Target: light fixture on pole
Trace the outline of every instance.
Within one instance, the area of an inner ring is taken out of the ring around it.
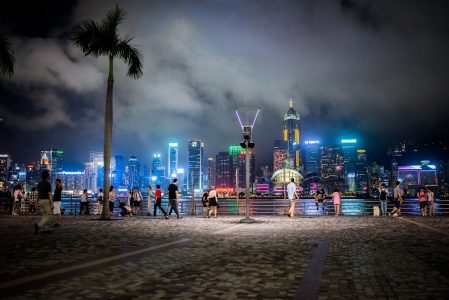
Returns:
[[[255,148],[255,144],[252,140],[252,131],[259,113],[260,109],[248,108],[243,108],[236,111],[236,115],[240,126],[243,132],[243,141],[240,143],[241,147],[245,149],[245,165],[246,173],[245,171],[246,181],[246,217],[239,222],[243,223],[254,223],[256,220],[249,217],[249,200],[250,172],[250,160],[249,156],[250,152],[249,149]]]

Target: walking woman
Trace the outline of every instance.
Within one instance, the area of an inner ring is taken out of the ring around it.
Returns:
[[[212,213],[214,214],[214,218],[218,218],[217,217],[218,199],[216,190],[215,189],[213,185],[212,187],[208,194],[209,206],[210,210],[209,212],[209,216],[213,215],[212,214]]]
[[[119,197],[115,194],[114,186],[110,186],[109,193],[109,205],[110,215],[113,215],[114,203],[115,198]]]
[[[19,184],[18,184],[14,187],[13,200],[13,209],[12,214],[13,216],[17,216],[20,214],[21,210],[21,204],[23,196],[22,191],[22,186]]]
[[[425,217],[427,214],[427,195],[425,191],[424,187],[421,187],[418,193],[417,194],[417,198],[418,198],[421,211],[422,216]]]
[[[340,194],[339,189],[335,189],[332,195],[333,200],[334,204],[335,214],[336,216],[340,215],[341,207],[341,192]]]

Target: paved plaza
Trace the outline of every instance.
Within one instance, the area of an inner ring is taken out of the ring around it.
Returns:
[[[256,224],[240,224],[238,215],[207,219],[196,216],[187,216],[180,220],[145,217],[116,218],[112,221],[97,221],[95,217],[63,216],[63,227],[53,229],[53,234],[34,235],[32,226],[37,217],[20,217],[0,216],[1,246],[0,293],[3,299],[390,299],[447,299],[449,294],[449,218],[385,217],[326,216],[289,218],[280,216],[258,217]]]

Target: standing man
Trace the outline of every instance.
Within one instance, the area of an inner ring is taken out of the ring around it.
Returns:
[[[178,211],[178,195],[177,178],[173,179],[173,183],[170,184],[168,188],[169,195],[169,205],[170,209],[168,214],[170,217],[172,210],[174,210],[177,216],[177,220],[178,219],[182,218],[182,215],[180,218]]]
[[[42,215],[41,219],[39,223],[35,223],[34,226],[35,234],[38,234],[40,229],[45,225],[43,233],[52,233],[48,230],[47,223],[51,215],[51,209],[53,209],[53,205],[52,194],[51,184],[49,183],[49,179],[50,175],[48,170],[44,170],[42,173],[42,181],[38,184],[37,188],[38,192],[38,198],[39,204],[42,210]]]
[[[429,214],[430,216],[434,216],[435,199],[434,194],[430,187],[426,187],[427,196],[429,209]]]
[[[61,225],[61,203],[62,185],[61,179],[57,178],[59,179],[56,179],[56,185],[53,198],[53,206],[54,206],[53,210],[53,214],[56,215],[56,223],[52,226],[55,227],[60,227]]]
[[[394,208],[390,214],[390,215],[397,216],[401,216],[401,212],[400,211],[403,200],[402,195],[403,197],[403,192],[401,188],[400,187],[400,182],[398,181],[396,181],[394,187],[393,193],[394,197]]]
[[[295,203],[297,198],[299,198],[296,192],[296,186],[294,182],[294,178],[291,178],[291,182],[287,185],[287,191],[288,197],[290,201],[290,208],[287,214],[289,216],[287,217],[293,218],[295,214]]]
[[[317,190],[317,191],[314,196],[315,200],[316,210],[319,210],[319,202],[323,203],[322,204],[322,210],[324,213],[326,202],[324,189],[320,188],[322,189]]]

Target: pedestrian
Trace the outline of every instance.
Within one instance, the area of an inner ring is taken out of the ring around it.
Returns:
[[[315,200],[316,210],[319,210],[319,202],[323,203],[322,204],[322,210],[324,213],[325,209],[326,201],[325,197],[326,197],[324,190],[322,188],[318,190],[314,195]]]
[[[288,198],[290,202],[290,206],[289,210],[287,214],[288,217],[293,218],[295,217],[295,207],[296,199],[298,199],[299,198],[296,191],[296,185],[294,182],[294,178],[291,178],[291,182],[287,185],[287,190]]]
[[[430,216],[434,216],[435,200],[434,193],[431,189],[430,187],[426,187],[427,196],[429,209],[429,214]]]
[[[33,216],[36,212],[37,206],[38,205],[37,200],[38,197],[37,196],[36,187],[32,187],[31,192],[28,198],[29,203],[30,205],[29,209],[29,213],[30,215],[33,214]]]
[[[103,205],[103,190],[104,189],[100,188],[98,193],[97,196],[97,214],[101,214],[102,209]]]
[[[80,210],[79,214],[81,215],[85,214],[89,215],[88,198],[88,194],[87,189],[84,189],[83,192],[80,197]]]
[[[168,215],[170,216],[173,209],[177,216],[177,219],[181,219],[182,217],[183,216],[179,216],[178,207],[178,199],[179,193],[178,195],[177,179],[175,178],[168,188],[169,203],[169,207],[170,207]]]
[[[419,203],[420,207],[422,216],[425,217],[427,214],[427,207],[428,201],[426,192],[424,187],[420,187],[420,189],[418,193],[417,192],[417,196]]]
[[[56,185],[53,197],[53,214],[56,215],[56,221],[53,227],[60,227],[61,225],[61,205],[62,191],[63,189],[61,179],[57,178],[55,184]]]
[[[114,205],[114,199],[118,197],[115,193],[114,187],[110,185],[108,198],[109,200],[109,207],[110,215],[113,215]]]
[[[163,208],[161,204],[162,200],[162,194],[159,183],[156,186],[155,196],[155,200],[153,216],[156,216],[157,214],[157,208],[159,208],[163,213],[165,217],[165,219],[167,219],[169,218],[166,212]]]
[[[127,193],[127,203],[126,205],[131,207],[131,208],[133,214],[135,210],[134,209],[134,194],[133,189],[130,189]]]
[[[134,188],[133,194],[134,200],[134,214],[137,215],[139,213],[141,213],[141,208],[142,196],[140,192],[137,188]]]
[[[202,196],[203,213],[204,218],[205,218],[209,217],[209,207],[208,194],[206,191]]]
[[[152,197],[153,196],[152,193],[153,192],[152,189],[151,185],[149,185],[147,190],[148,194],[147,209],[147,216],[150,216],[151,214]],[[156,214],[156,205],[154,205],[154,217]]]
[[[20,214],[21,210],[21,202],[23,198],[22,190],[22,186],[19,184],[18,184],[14,187],[13,198],[13,207],[12,214],[13,216],[17,216]]]
[[[49,181],[50,175],[48,170],[43,170],[41,176],[43,181],[39,182],[37,187],[38,197],[38,201],[42,211],[42,216],[39,222],[34,224],[34,228],[35,234],[38,234],[40,229],[42,228],[46,229],[42,233],[53,233],[48,229],[47,224],[51,215],[51,211],[53,208],[52,190],[51,185]]]
[[[403,193],[403,192],[401,188],[400,187],[400,182],[398,181],[396,181],[394,185],[393,193],[394,203],[394,207],[390,215],[397,216],[401,216],[401,206],[403,202],[403,197],[402,199]]]
[[[387,214],[388,195],[388,192],[385,185],[383,183],[380,187],[379,192],[380,204],[382,216],[386,216]]]
[[[209,210],[209,215],[210,217],[213,213],[214,214],[214,218],[217,218],[218,199],[218,196],[214,186],[212,186],[211,189],[208,194],[208,199],[210,211]]]
[[[341,211],[341,194],[339,190],[339,189],[336,188],[333,193],[332,196],[334,205],[335,215],[338,216],[340,215]]]

